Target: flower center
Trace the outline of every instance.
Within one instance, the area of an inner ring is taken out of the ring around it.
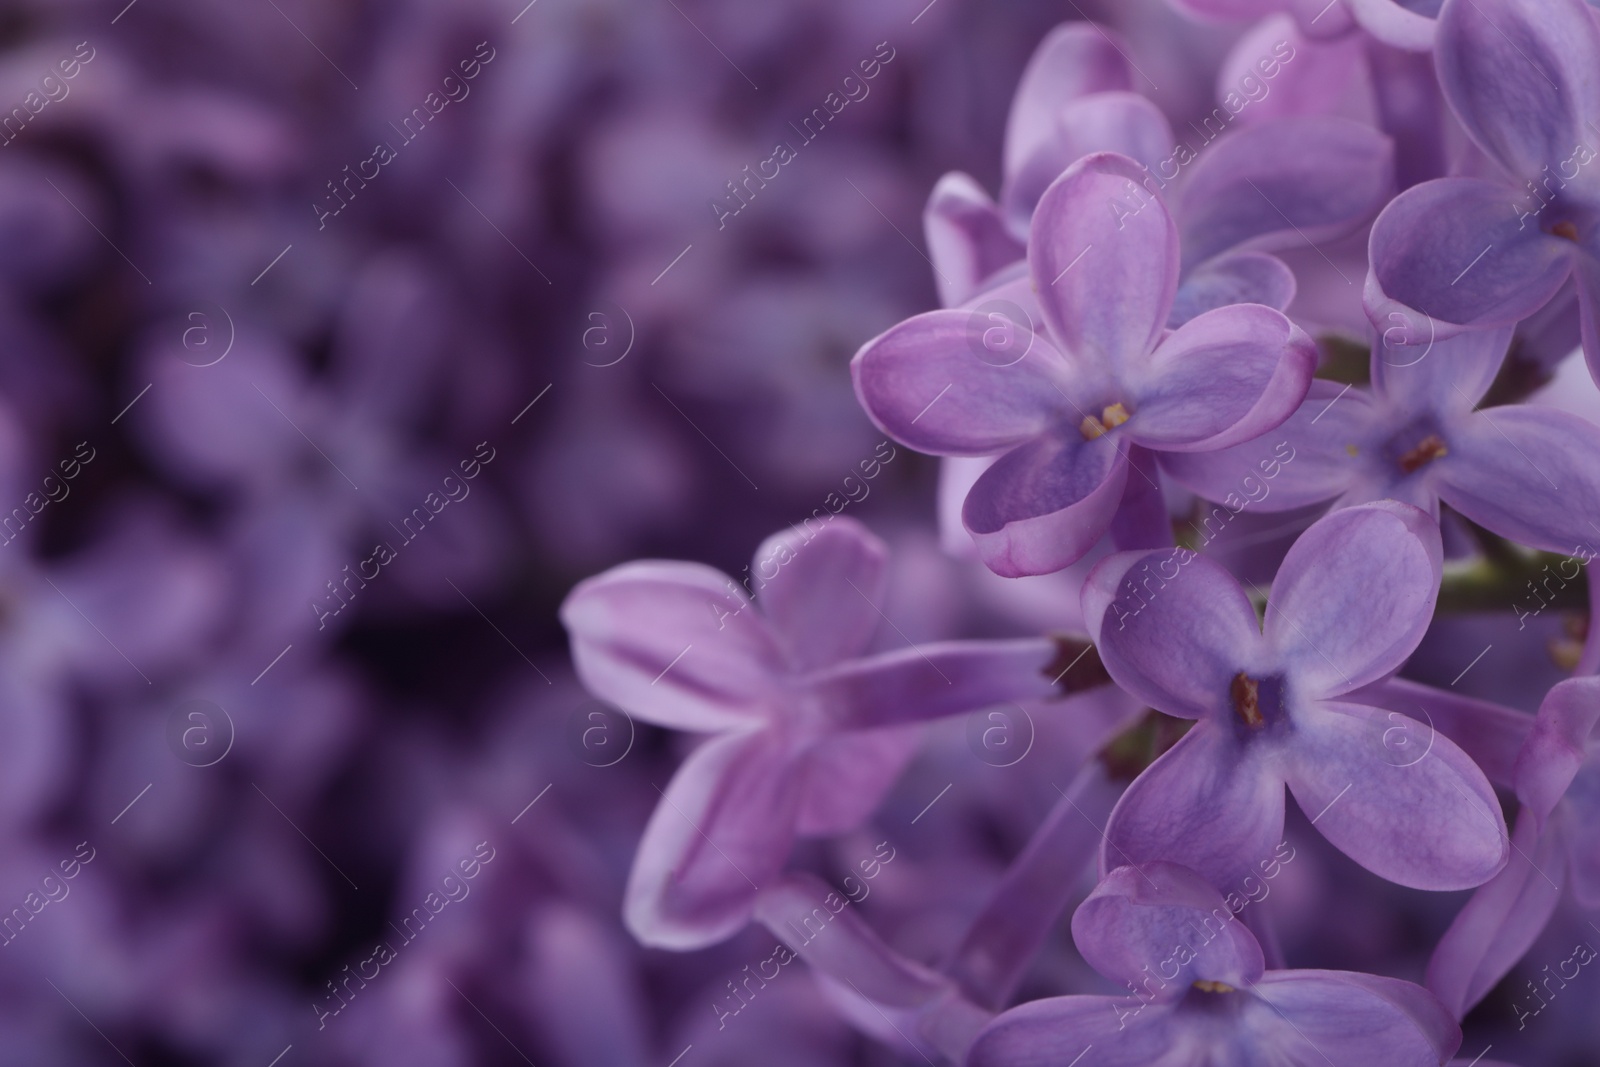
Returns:
[[[1223,982],[1208,980],[1196,980],[1193,984],[1193,988],[1205,993],[1224,994],[1236,992],[1235,988]]]
[[[1241,672],[1235,676],[1230,687],[1230,691],[1236,713],[1245,726],[1252,730],[1257,730],[1264,726],[1266,720],[1261,711],[1260,692],[1260,682]]]
[[[1401,470],[1407,474],[1413,473],[1432,461],[1448,455],[1448,447],[1438,434],[1428,434],[1415,446],[1399,456],[1397,462]]]
[[[1080,430],[1086,440],[1093,440],[1102,436],[1110,430],[1127,422],[1132,415],[1123,402],[1117,402],[1104,407],[1098,419],[1093,415],[1086,415],[1080,425]]]
[[[1580,234],[1577,225],[1569,220],[1563,220],[1554,224],[1548,231],[1551,235],[1559,237],[1575,243],[1578,242]]]

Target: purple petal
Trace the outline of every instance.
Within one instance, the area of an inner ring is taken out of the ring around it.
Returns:
[[[1024,70],[1011,104],[1005,135],[1004,171],[1009,176],[1019,172],[1040,146],[1055,136],[1057,113],[1062,104],[1088,94],[1131,89],[1133,77],[1122,47],[1111,33],[1095,24],[1075,21],[1060,24],[1039,44]]]
[[[1032,336],[1020,356],[997,357],[984,347],[984,332],[992,323],[976,312],[946,310],[922,314],[902,322],[863,346],[851,363],[857,396],[871,418],[886,433],[915,450],[941,455],[983,455],[1004,451],[1036,437],[1062,421],[1078,422],[1070,397],[1078,390],[1064,358],[1041,336]],[[1009,320],[994,329],[1028,329]]]
[[[1261,979],[1265,965],[1260,944],[1228,906],[1221,894],[1188,868],[1160,861],[1109,871],[1075,913],[1072,920],[1073,938],[1083,959],[1103,975],[1122,985],[1136,985],[1153,963],[1163,978],[1181,987],[1202,979],[1240,987]]]
[[[1344,119],[1319,115],[1262,123],[1221,138],[1201,156],[1184,188],[1180,210],[1185,264],[1196,264],[1245,245],[1260,248],[1296,246],[1346,234],[1374,216],[1393,193],[1393,146],[1388,138],[1369,127]]]
[[[1074,162],[1093,153],[1115,152],[1147,167],[1154,167],[1173,154],[1173,133],[1162,111],[1144,97],[1132,92],[1101,92],[1068,102],[1057,110],[1055,135],[1042,142],[1017,171],[1010,173],[1002,197],[1002,206],[1012,226],[1026,227],[1045,189]]]
[[[1408,327],[1394,319],[1373,348],[1370,367],[1374,390],[1403,412],[1451,414],[1470,412],[1488,391],[1504,361],[1514,330],[1510,327],[1471,331],[1451,337],[1428,340],[1412,335]]]
[[[1034,216],[1029,241],[1029,269],[1051,332],[1069,355],[1112,374],[1125,361],[1139,358],[1153,349],[1164,328],[1176,290],[1179,262],[1178,232],[1164,202],[1141,184],[1148,177],[1131,159],[1104,152],[1077,161],[1044,192]]]
[[[968,1054],[965,1067],[1064,1067],[1093,1047],[1092,1058],[1084,1062],[1097,1067],[1204,1067],[1209,1063],[1204,1045],[1195,1044],[1183,1018],[1176,1016],[1169,1005],[1146,1005],[1131,995],[1123,997],[1081,996],[1055,997],[1026,1003],[1001,1014],[981,1032]]]
[[[1092,549],[1110,526],[1130,472],[1124,444],[1116,433],[1086,442],[1075,427],[1038,438],[1003,455],[978,478],[963,504],[962,519],[987,567],[1006,578],[1052,573],[1076,562]]]
[[[1440,530],[1427,514],[1406,504],[1384,501],[1345,509],[1322,518],[1301,535],[1286,556],[1273,583],[1263,628],[1269,641],[1284,655],[1300,693],[1307,698],[1340,695],[1370,683],[1399,668],[1426,634],[1443,574]]]
[[[1600,383],[1600,264],[1592,252],[1577,256],[1574,275],[1579,312],[1581,344],[1593,379]]]
[[[1396,48],[1418,52],[1427,52],[1433,49],[1438,26],[1435,19],[1419,13],[1393,0],[1351,0],[1351,13],[1356,22],[1377,39]]]
[[[914,728],[846,732],[823,738],[808,750],[802,764],[801,797],[797,825],[798,832],[805,836],[834,836],[855,829],[870,817],[920,746],[924,735]]]
[[[1205,451],[1232,446],[1255,438],[1284,422],[1298,407],[1309,389],[1318,358],[1315,342],[1280,312],[1258,305],[1237,305],[1209,311],[1176,330],[1146,359],[1130,360],[1128,386],[1133,414],[1123,431],[1137,443],[1163,451]]]
[[[817,878],[806,874],[789,874],[762,890],[756,903],[756,918],[820,973],[850,986],[870,1001],[892,1008],[915,1008],[949,992],[949,981],[892,951],[866,924],[848,899]]]
[[[1560,835],[1539,835],[1532,815],[1524,812],[1517,820],[1513,851],[1506,868],[1473,894],[1437,945],[1428,968],[1427,985],[1459,1019],[1471,1010],[1524,956],[1547,925],[1559,901],[1566,871]]]
[[[887,583],[887,551],[883,543],[855,519],[828,514],[824,525],[809,522],[769,537],[757,550],[749,572],[751,582],[759,591],[759,606],[797,673],[816,670],[862,652],[882,618],[875,606],[883,601]]]
[[[1221,256],[1195,269],[1184,278],[1177,291],[1167,326],[1176,328],[1210,310],[1236,304],[1260,304],[1281,311],[1287,309],[1297,292],[1294,273],[1277,257],[1257,252],[1244,252]]]
[[[1369,242],[1370,269],[1364,298],[1370,319],[1384,328],[1403,325],[1414,336],[1429,338],[1448,336],[1451,326],[1493,327],[1511,325],[1538,310],[1555,295],[1572,270],[1575,245],[1520,217],[1518,189],[1475,178],[1443,178],[1413,187],[1394,199],[1374,223]]]
[[[1600,118],[1600,31],[1582,0],[1447,0],[1439,15],[1434,59],[1446,98],[1472,139],[1514,177],[1535,177],[1547,163],[1554,167],[1571,155],[1574,146],[1591,141],[1586,124]]]
[[[926,644],[858,660],[812,676],[808,681],[830,724],[837,730],[865,730],[926,721],[1020,700],[1039,699],[1058,694],[1046,670],[1056,651],[1052,642],[1042,637],[1001,641],[957,641]]]
[[[1232,448],[1202,453],[1162,453],[1161,466],[1169,475],[1204,499],[1227,505],[1228,509],[1273,512],[1288,510],[1339,498],[1367,474],[1369,445],[1378,412],[1368,393],[1329,381],[1313,380],[1305,400],[1287,420],[1273,432]],[[1215,535],[1209,516],[1202,521],[1202,534]]]
[[[1258,1001],[1239,1024],[1250,1036],[1244,1041],[1264,1062],[1306,1064],[1382,1064],[1386,1067],[1436,1067],[1456,1051],[1461,1041],[1460,1030],[1437,1000],[1420,987],[1393,979],[1338,971],[1298,970],[1271,972],[1251,988]]]
[[[1400,678],[1390,678],[1351,696],[1359,702],[1389,709],[1391,722],[1402,729],[1387,732],[1385,739],[1389,762],[1404,764],[1428,748],[1435,729],[1457,744],[1496,786],[1514,789],[1516,759],[1534,724],[1534,718],[1526,713],[1463,695],[1454,690],[1442,690]]]
[[[1573,553],[1596,537],[1600,516],[1600,429],[1578,416],[1550,408],[1519,405],[1488,409],[1457,422],[1447,433],[1450,454],[1438,460],[1441,499],[1473,521],[1513,541],[1553,552]]]
[[[1128,451],[1130,473],[1113,521],[1108,531],[1112,545],[1119,551],[1169,549],[1175,545],[1172,523],[1165,497],[1161,488],[1160,471],[1155,452],[1134,445]]]
[[[965,302],[980,289],[983,282],[1005,267],[1025,258],[1024,244],[1009,232],[996,204],[973,179],[963,173],[949,173],[936,183],[923,214],[924,230],[942,305],[950,308]]]
[[[1540,829],[1569,788],[1587,759],[1588,741],[1600,716],[1600,677],[1566,679],[1553,687],[1542,701],[1537,718],[1516,760],[1515,777],[1517,795],[1535,818]]]
[[[783,652],[737,582],[712,568],[690,563],[645,561],[625,564],[580,583],[564,601],[559,615],[569,634],[577,673],[590,692],[651,723],[678,729],[709,731],[746,726],[771,712],[779,698],[775,679],[783,669]]]
[[[1295,718],[1296,738],[1285,752],[1285,779],[1298,804],[1330,842],[1366,869],[1400,885],[1425,890],[1458,890],[1483,884],[1503,867],[1509,852],[1506,829],[1497,797],[1480,769],[1452,742],[1436,732],[1424,756],[1412,762],[1395,758],[1390,743],[1398,727],[1419,736],[1426,729],[1415,723],[1397,727],[1391,712],[1362,705],[1322,701],[1300,707]]]
[[[1157,552],[1116,554],[1100,562],[1089,575],[1082,593],[1084,617],[1101,660],[1119,687],[1161,711],[1184,718],[1198,719],[1225,705],[1233,677],[1261,656],[1263,641],[1254,610],[1238,582],[1219,564],[1184,548]]]
[[[1228,93],[1244,91],[1251,103],[1235,120],[1256,125],[1266,121],[1327,113],[1337,107],[1358,78],[1366,81],[1362,35],[1352,33],[1341,38],[1308,40],[1290,17],[1279,14],[1264,18],[1241,35],[1218,69],[1216,98],[1222,101]],[[1329,10],[1317,28],[1335,20],[1343,4]],[[1263,94],[1260,85],[1268,86]]]
[[[647,824],[631,870],[624,901],[624,917],[631,932],[645,945],[682,951],[705,947],[737,933],[749,921],[759,890],[777,878],[792,848],[799,791],[787,744],[776,732],[764,730],[716,738],[703,744],[681,766]]]
[[[1285,807],[1283,783],[1263,746],[1243,744],[1227,726],[1204,719],[1133,781],[1111,814],[1101,855],[1101,869],[1166,860],[1192,868],[1213,885],[1231,885],[1256,870],[1256,864],[1271,856],[1282,835]]]

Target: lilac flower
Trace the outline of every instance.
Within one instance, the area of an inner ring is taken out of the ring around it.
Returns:
[[[1600,719],[1600,679],[1592,676],[1565,680],[1551,689],[1517,758],[1514,775],[1517,796],[1522,803],[1513,840],[1517,851],[1504,871],[1474,893],[1439,943],[1428,970],[1428,986],[1459,1016],[1464,1015],[1496,985],[1530,949],[1554,913],[1566,885],[1579,905],[1587,909],[1600,908],[1600,737],[1593,728]]]
[[[1452,177],[1424,183],[1402,194],[1381,214],[1372,231],[1366,301],[1373,320],[1405,326],[1425,340],[1468,329],[1509,326],[1545,307],[1571,277],[1576,281],[1584,347],[1592,370],[1600,374],[1600,260],[1600,168],[1594,166],[1600,151],[1600,28],[1582,0],[1446,0],[1441,10],[1435,58],[1443,93],[1462,126],[1499,175],[1492,177]]]
[[[1118,215],[1160,194],[1170,199],[1183,246],[1180,284],[1166,325],[1176,327],[1203,312],[1232,303],[1261,303],[1283,311],[1295,294],[1295,278],[1279,260],[1261,251],[1339,235],[1372,218],[1391,194],[1394,149],[1386,136],[1343,118],[1317,117],[1265,125],[1222,136],[1235,112],[1219,109],[1194,128],[1199,143],[1177,139],[1161,110],[1131,90],[1133,74],[1121,48],[1107,32],[1079,23],[1059,27],[1039,46],[1022,78],[1007,121],[1003,182],[998,206],[967,174],[947,174],[931,194],[924,220],[945,306],[956,306],[1016,275],[1010,268],[1024,258],[1030,219],[1047,187],[1072,164],[1093,153],[1114,152],[1132,159],[1142,171]],[[1281,73],[1281,56],[1265,50],[1251,59]]]
[[[1228,908],[1221,894],[1191,871],[1172,863],[1155,862],[1112,870],[1072,917],[1073,936],[1084,959],[1106,977],[1126,986],[1133,996],[1065,996],[1030,1002],[1001,1014],[981,1032],[968,1057],[970,1067],[1057,1067],[1094,1050],[1083,1062],[1094,1067],[1210,1067],[1214,1064],[1244,1065],[1381,1063],[1389,1067],[1437,1067],[1460,1047],[1461,1032],[1444,1008],[1428,991],[1410,983],[1376,975],[1324,970],[1267,970],[1259,942]]]
[[[1375,343],[1371,358],[1372,391],[1315,382],[1303,406],[1274,434],[1275,447],[1286,441],[1294,459],[1282,464],[1268,492],[1246,505],[1260,511],[1280,511],[1328,501],[1339,507],[1387,497],[1413,504],[1438,517],[1440,500],[1475,522],[1509,539],[1545,550],[1571,552],[1600,533],[1600,428],[1573,414],[1542,406],[1512,405],[1476,410],[1505,359],[1510,329],[1466,333],[1425,347]],[[1273,450],[1256,441],[1203,456],[1166,456],[1162,464],[1169,474],[1207,499],[1219,501],[1257,482],[1251,477]]]
[[[1159,859],[1190,865],[1218,885],[1231,884],[1282,838],[1285,784],[1330,843],[1373,873],[1411,888],[1442,890],[1477,886],[1507,862],[1506,830],[1494,792],[1478,767],[1452,741],[1437,735],[1428,757],[1404,768],[1386,758],[1385,733],[1396,725],[1391,713],[1347,699],[1347,695],[1390,674],[1403,664],[1427,630],[1441,577],[1441,543],[1437,526],[1415,507],[1388,501],[1338,511],[1314,524],[1290,549],[1271,588],[1263,628],[1239,583],[1216,563],[1182,549],[1111,556],[1093,571],[1084,590],[1085,615],[1104,664],[1118,685],[1161,711],[1196,722],[1186,735],[1133,782],[1110,817],[1101,867]]]
[[[1322,0],[1173,0],[1178,6],[1204,16],[1222,19],[1257,17],[1276,12],[1288,12],[1294,16],[1302,32],[1312,38],[1332,38],[1344,35],[1353,23],[1381,42],[1402,49],[1425,52],[1432,49],[1441,0],[1349,0],[1348,10],[1343,3],[1327,4]]]
[[[885,548],[855,521],[840,518],[816,530],[802,527],[773,536],[757,553],[753,573],[761,582],[759,610],[735,580],[700,564],[638,561],[580,583],[561,608],[578,672],[589,690],[642,719],[667,727],[719,735],[693,752],[662,796],[637,853],[625,904],[627,922],[642,942],[681,949],[711,944],[745,925],[758,889],[781,871],[796,835],[828,835],[848,830],[867,818],[907,761],[918,739],[906,724],[1049,693],[1049,641],[950,642],[859,658],[877,625],[885,581]]]
[[[1126,488],[1148,500],[1156,485],[1148,472],[1152,452],[1209,450],[1250,440],[1279,424],[1306,393],[1316,354],[1310,339],[1280,313],[1264,306],[1240,305],[1207,312],[1168,335],[1164,328],[1179,278],[1177,229],[1159,197],[1127,202],[1142,173],[1130,159],[1102,153],[1077,162],[1049,188],[1034,215],[1028,252],[1030,273],[1050,336],[1034,336],[1030,352],[1000,367],[969,348],[968,314],[941,310],[913,317],[864,345],[852,364],[859,399],[880,428],[913,449],[947,456],[1004,454],[968,492],[962,518],[987,565],[1010,577],[1056,571],[1079,559],[1112,527]]]

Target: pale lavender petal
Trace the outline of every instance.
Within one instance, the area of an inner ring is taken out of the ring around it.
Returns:
[[[1132,92],[1101,92],[1068,102],[1058,108],[1054,135],[1042,142],[1018,170],[1009,175],[1002,197],[1002,207],[1011,226],[1026,228],[1045,188],[1078,159],[1098,152],[1114,152],[1152,169],[1173,155],[1173,134],[1163,112],[1144,97]]]
[[[926,242],[933,264],[942,305],[950,308],[967,301],[996,272],[1025,258],[1024,244],[1007,229],[997,205],[972,178],[959,172],[944,175],[935,185],[923,214]]]
[[[1484,410],[1454,424],[1446,435],[1450,454],[1437,460],[1440,499],[1478,524],[1514,541],[1551,552],[1573,553],[1596,537],[1600,514],[1600,428],[1577,416],[1550,408],[1519,405]]]
[[[1092,549],[1109,527],[1130,475],[1125,442],[1114,433],[1086,442],[1075,427],[1039,438],[1003,455],[979,477],[966,498],[961,517],[987,567],[1006,578],[1052,573],[1077,561]]]
[[[1029,269],[1051,332],[1070,356],[1111,374],[1127,360],[1140,358],[1152,349],[1162,333],[1176,292],[1179,264],[1178,232],[1164,202],[1141,183],[1149,179],[1131,159],[1104,152],[1077,161],[1046,190],[1035,213],[1029,239]]]
[[[1158,552],[1117,554],[1101,561],[1089,575],[1082,593],[1084,617],[1104,666],[1121,688],[1167,714],[1195,720],[1227,705],[1232,677],[1259,659],[1263,642],[1253,607],[1237,581],[1219,563],[1182,548]]]
[[[755,903],[755,917],[811,966],[877,1004],[895,1008],[915,1008],[950,992],[949,981],[895,952],[872,931],[846,897],[814,876],[793,872],[764,887]]]
[[[1262,1063],[1324,1064],[1382,1064],[1386,1067],[1436,1067],[1456,1051],[1461,1041],[1461,1032],[1439,1002],[1420,987],[1393,979],[1338,971],[1298,970],[1271,972],[1250,989],[1257,999],[1240,1021],[1242,1043],[1263,1058]]]
[[[1176,330],[1147,358],[1129,361],[1127,386],[1132,414],[1123,431],[1137,443],[1164,451],[1205,451],[1232,446],[1256,438],[1284,422],[1299,407],[1309,388],[1318,358],[1315,342],[1281,313],[1261,305],[1237,305],[1209,311]]]
[[[1350,0],[1352,16],[1359,25],[1379,40],[1396,48],[1419,52],[1432,51],[1437,30],[1437,19],[1418,12],[1393,0]]]
[[[1092,1048],[1092,1067],[1206,1067],[1210,1062],[1205,1045],[1193,1041],[1186,1023],[1165,1004],[1146,1005],[1131,995],[1125,997],[1081,996],[1056,997],[1029,1002],[1001,1014],[981,1032],[968,1055],[965,1067],[1062,1067]]]
[[[1202,979],[1239,987],[1258,981],[1265,968],[1261,947],[1252,933],[1237,919],[1220,893],[1193,871],[1172,863],[1158,861],[1113,869],[1097,885],[1071,919],[1074,941],[1085,961],[1103,975],[1123,985],[1137,984],[1153,961],[1162,969],[1161,977],[1181,987]],[[1177,974],[1166,974],[1168,962]]]
[[[1592,676],[1564,680],[1552,688],[1541,703],[1538,715],[1516,760],[1515,779],[1518,797],[1536,819],[1540,829],[1570,787],[1587,758],[1589,739],[1600,716],[1600,679]]]
[[[1004,170],[1008,176],[1019,171],[1042,144],[1055,136],[1058,109],[1065,103],[1091,93],[1132,89],[1133,78],[1123,46],[1112,32],[1092,23],[1073,21],[1059,25],[1038,45],[1022,75],[1010,107],[1005,134]]]
[[[1337,499],[1368,474],[1373,436],[1383,428],[1374,426],[1379,412],[1367,391],[1314,379],[1305,400],[1288,419],[1274,431],[1232,448],[1202,453],[1162,453],[1162,470],[1203,498],[1231,508],[1272,513]]]
[[[1412,335],[1408,328],[1393,320],[1374,346],[1369,368],[1375,391],[1401,412],[1455,414],[1471,411],[1488,391],[1503,363],[1513,335],[1513,327],[1470,331],[1451,337],[1433,339]]]
[[[631,932],[645,945],[682,951],[705,947],[737,933],[750,919],[759,891],[774,882],[788,857],[794,837],[800,785],[784,738],[768,730],[723,736],[706,742],[685,761],[661,798],[643,833],[625,891],[624,918]]]
[[[1515,178],[1535,177],[1545,165],[1557,166],[1571,155],[1574,146],[1592,140],[1586,124],[1600,117],[1600,30],[1582,0],[1448,0],[1440,12],[1435,54],[1440,83],[1453,110],[1472,139]]]
[[[1314,702],[1297,708],[1295,745],[1284,748],[1285,779],[1298,804],[1328,841],[1366,869],[1400,885],[1425,890],[1457,890],[1481,885],[1503,868],[1509,853],[1507,833],[1498,800],[1481,770],[1452,742],[1437,732],[1425,756],[1410,763],[1394,760],[1390,744],[1396,724],[1386,710],[1348,703]],[[1421,723],[1409,728],[1422,734]]]
[[[1510,325],[1538,310],[1555,295],[1571,272],[1576,245],[1520,217],[1519,190],[1499,183],[1464,177],[1438,179],[1413,187],[1394,199],[1374,223],[1369,242],[1370,268],[1364,298],[1370,319],[1384,327],[1400,322],[1419,337],[1443,337],[1454,331],[1451,326],[1492,327]],[[1420,316],[1430,317],[1438,323],[1430,327]]]
[[[1428,967],[1427,986],[1458,1019],[1472,1009],[1524,956],[1547,925],[1561,897],[1561,887],[1566,877],[1563,844],[1558,834],[1540,836],[1534,819],[1526,812],[1518,816],[1513,842],[1515,846],[1505,869],[1473,893],[1437,945]]]
[[[1058,693],[1046,671],[1057,651],[1054,643],[1045,637],[1009,640],[941,642],[919,645],[850,662],[808,677],[808,687],[833,730],[875,729],[931,720],[1019,700],[1041,699]]]
[[[1217,77],[1216,99],[1223,100],[1229,92],[1240,93],[1251,102],[1234,121],[1256,124],[1276,119],[1323,114],[1336,108],[1358,78],[1365,80],[1363,39],[1358,33],[1335,39],[1308,40],[1290,16],[1277,14],[1264,18],[1242,34],[1220,66]],[[1318,25],[1333,22],[1344,5],[1336,3]]]
[[[965,311],[945,310],[927,313],[905,320],[863,346],[851,364],[857,396],[876,426],[910,448],[938,455],[984,455],[1004,451],[1038,436],[1052,426],[1069,420],[1075,428],[1079,420],[1070,398],[1078,390],[1064,358],[1041,336],[1032,337],[1022,356],[997,359],[983,347],[983,332],[990,324],[980,315]]]
[[[1208,311],[1234,304],[1260,304],[1281,311],[1287,309],[1296,294],[1296,282],[1292,271],[1276,257],[1261,252],[1245,252],[1221,256],[1197,268],[1184,277],[1176,293],[1173,309],[1168,320],[1169,327],[1176,328]]]
[[[646,721],[673,728],[708,731],[748,726],[770,714],[780,698],[775,680],[784,669],[784,655],[765,623],[736,581],[709,567],[691,563],[644,561],[625,564],[580,583],[564,601],[560,615],[570,638],[575,667],[586,687],[595,695]]]
[[[1101,870],[1165,860],[1192,868],[1213,885],[1233,885],[1271,855],[1282,837],[1285,808],[1284,787],[1273,758],[1262,746],[1245,744],[1227,724],[1204,719],[1133,781],[1111,814],[1101,855]]]
[[[1376,215],[1393,193],[1393,145],[1387,137],[1368,127],[1343,118],[1316,116],[1262,123],[1221,138],[1200,156],[1183,191],[1180,211],[1185,265],[1194,265],[1241,246],[1272,249],[1319,241],[1349,232]]]
[[[807,836],[835,836],[859,827],[874,811],[919,748],[923,737],[921,731],[911,728],[844,732],[823,738],[808,749],[801,763],[801,795],[797,826],[799,834]]]
[[[1340,510],[1321,519],[1300,536],[1286,556],[1273,583],[1265,619],[1265,634],[1286,660],[1298,692],[1306,698],[1340,695],[1370,683],[1398,669],[1420,642],[1430,622],[1442,575],[1442,549],[1439,528],[1427,514],[1406,504],[1384,501]]]
[[[812,520],[768,538],[757,551],[749,571],[750,585],[758,590],[758,606],[797,672],[820,669],[863,651],[882,618],[875,606],[883,602],[887,581],[887,550],[882,541],[851,517],[827,515],[825,523]]]

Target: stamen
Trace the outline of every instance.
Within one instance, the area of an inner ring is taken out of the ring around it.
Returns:
[[[1233,680],[1231,686],[1231,695],[1237,715],[1249,729],[1258,729],[1265,725],[1265,720],[1260,710],[1259,681],[1241,672]]]
[[[1448,450],[1443,440],[1437,434],[1431,434],[1426,437],[1414,448],[1399,457],[1398,463],[1402,471],[1407,474],[1413,473],[1429,462],[1447,455]]]
[[[1548,232],[1553,235],[1576,243],[1579,239],[1580,234],[1576,224],[1569,220],[1563,220],[1554,224]]]
[[[1098,418],[1092,415],[1086,415],[1080,424],[1080,431],[1086,440],[1093,440],[1102,436],[1110,430],[1129,421],[1131,413],[1123,402],[1117,402],[1104,407]]]
[[[1235,988],[1225,983],[1209,980],[1198,980],[1193,983],[1193,987],[1203,992],[1218,994],[1237,992]]]

